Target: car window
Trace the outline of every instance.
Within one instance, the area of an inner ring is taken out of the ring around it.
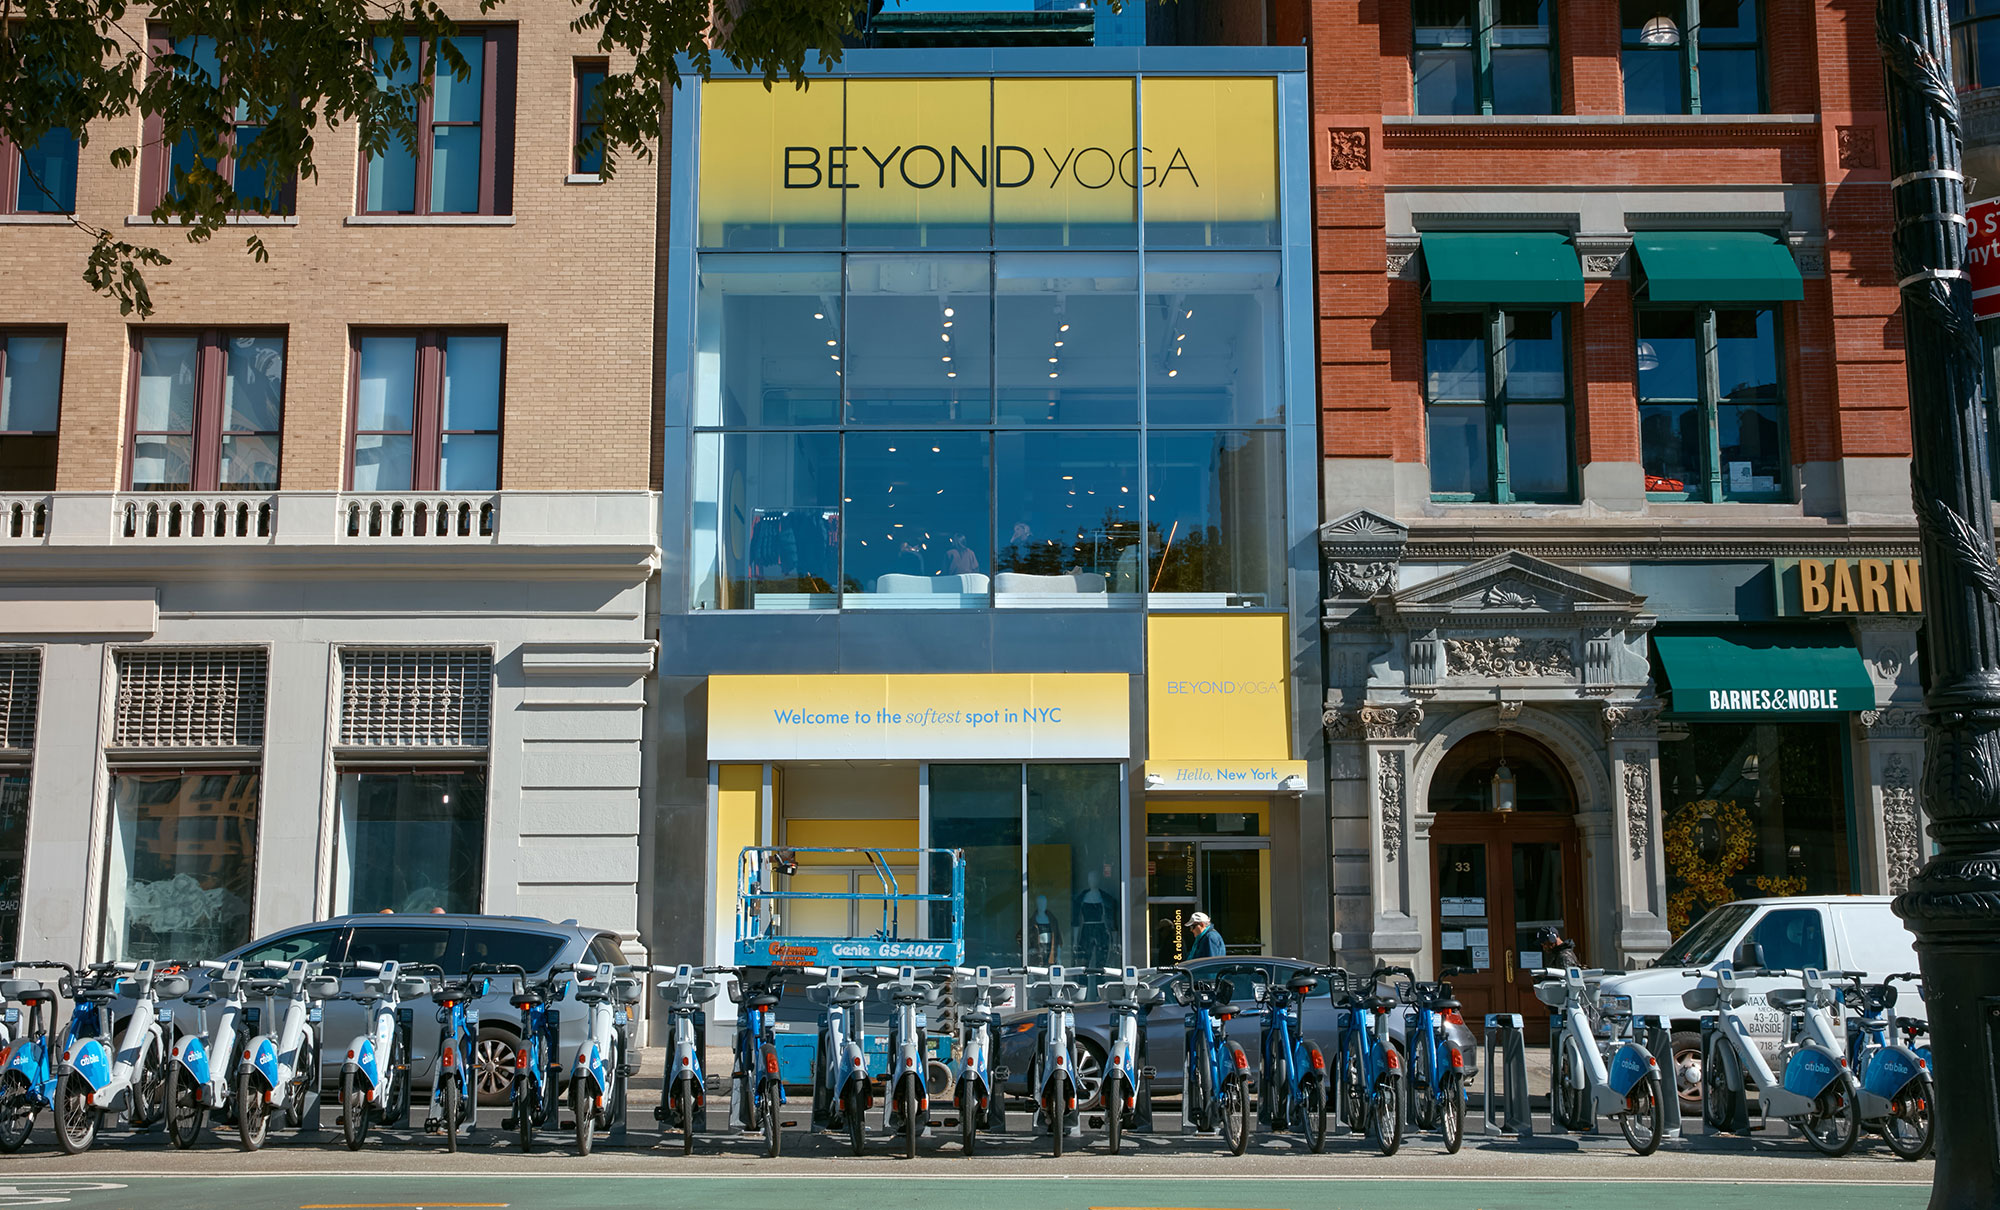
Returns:
[[[1724,953],[1725,946],[1756,909],[1750,904],[1732,903],[1709,913],[1698,921],[1693,928],[1686,932],[1661,956],[1656,966],[1704,966],[1728,955]]]
[[[402,965],[425,964],[444,965],[449,949],[451,929],[442,928],[357,926],[353,931],[349,944],[348,961],[386,962],[395,961]]]
[[[591,961],[598,964],[623,965],[628,964],[628,959],[616,937],[608,934],[600,934],[593,941],[590,948]]]
[[[1819,911],[1811,908],[1773,910],[1757,923],[1751,938],[1761,947],[1764,965],[1772,969],[1825,969],[1827,964],[1823,923]]]
[[[285,934],[255,945],[242,953],[241,958],[247,964],[269,961],[289,962],[300,959],[315,961],[326,959],[340,930],[336,928],[306,930]]]
[[[561,936],[529,931],[474,928],[468,929],[465,940],[465,964],[468,968],[480,964],[516,965],[529,972],[538,972],[554,960],[564,943]]]

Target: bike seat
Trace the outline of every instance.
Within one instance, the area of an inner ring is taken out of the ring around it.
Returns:
[[[1908,1037],[1927,1036],[1930,1032],[1926,1021],[1914,1018],[1900,1016],[1895,1019],[1895,1023],[1898,1030]]]
[[[1800,1011],[1805,1007],[1808,997],[1805,989],[1777,988],[1768,992],[1766,996],[1767,1003],[1774,1009],[1786,1012]]]
[[[746,1008],[769,1008],[778,1004],[781,997],[774,993],[753,993],[744,997],[743,1003]]]
[[[9,997],[24,1006],[38,1004],[54,1004],[56,1000],[56,995],[47,988],[37,987],[32,989],[25,989]]]
[[[540,992],[528,991],[514,995],[510,999],[510,1003],[513,1007],[525,1011],[541,1005],[546,1001]]]
[[[1287,988],[1295,994],[1302,996],[1310,994],[1318,987],[1319,979],[1312,977],[1301,976],[1292,978],[1287,984]]]
[[[195,1008],[203,1008],[215,1002],[219,997],[212,994],[200,994],[183,997],[183,1003]]]

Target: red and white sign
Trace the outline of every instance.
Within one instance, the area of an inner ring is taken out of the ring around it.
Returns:
[[[1968,232],[1968,253],[1967,264],[1972,294],[1972,303],[1976,319],[1983,320],[2000,317],[2000,198],[1972,204],[1967,210]]]

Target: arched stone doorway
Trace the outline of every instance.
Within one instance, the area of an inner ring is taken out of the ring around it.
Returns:
[[[1554,927],[1586,953],[1581,851],[1576,823],[1577,791],[1563,762],[1548,747],[1517,731],[1489,730],[1466,736],[1446,751],[1428,785],[1433,898],[1430,949],[1435,969],[1465,968],[1451,979],[1471,1023],[1492,1012],[1522,1013],[1532,1036],[1545,1037],[1548,1017],[1534,997],[1532,972],[1543,965],[1535,934],[1543,927]]]

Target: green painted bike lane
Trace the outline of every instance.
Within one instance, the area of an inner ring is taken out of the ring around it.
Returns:
[[[934,1210],[945,1202],[953,1210],[1153,1210],[1559,1210],[1615,1206],[1624,1210],[1782,1210],[1917,1210],[1930,1198],[1928,1185],[1903,1182],[1540,1179],[1529,1177],[1182,1177],[1062,1178],[930,1173],[905,1177],[781,1176],[687,1176],[665,1173],[631,1174],[310,1174],[0,1178],[0,1206],[67,1205],[87,1210],[384,1210],[628,1210],[711,1206],[736,1210]]]

